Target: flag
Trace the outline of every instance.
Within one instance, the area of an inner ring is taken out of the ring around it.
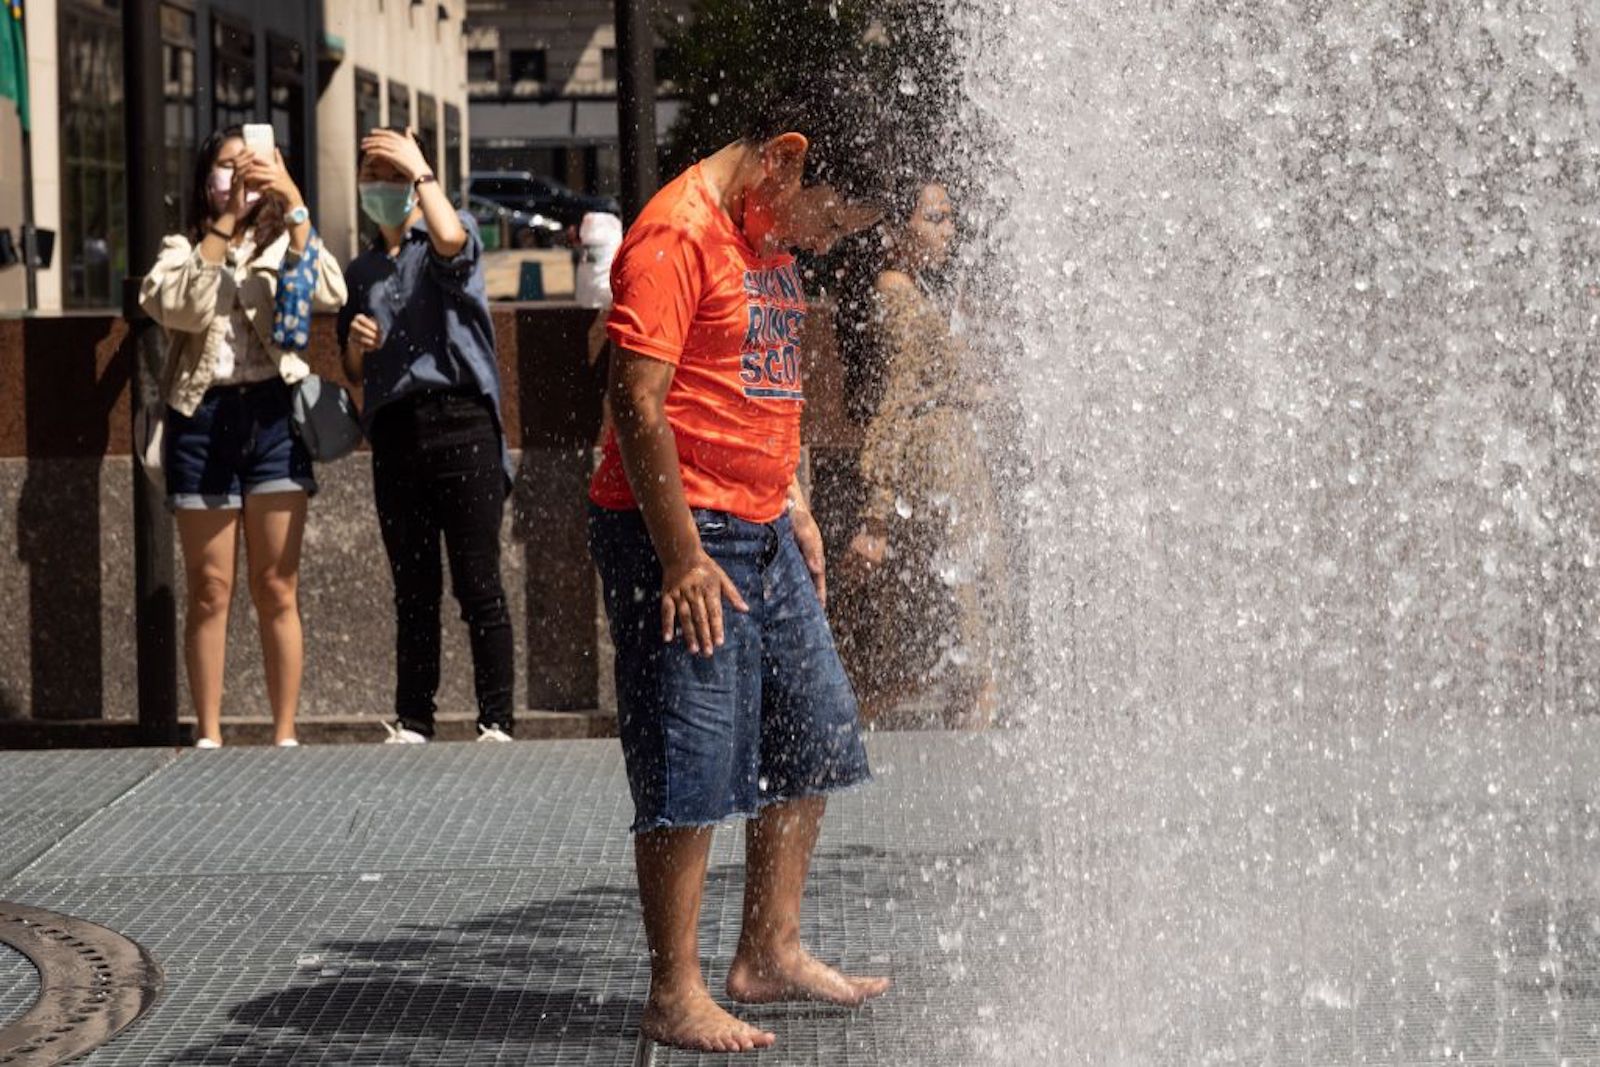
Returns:
[[[0,12],[0,98],[9,98],[16,103],[23,131],[29,130],[30,124],[26,45],[23,20],[23,0],[5,0],[5,9]]]

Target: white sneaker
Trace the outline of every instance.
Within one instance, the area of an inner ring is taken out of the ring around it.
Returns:
[[[479,723],[477,728],[480,735],[476,738],[476,742],[510,742],[514,739],[499,726],[487,725]]]
[[[204,737],[199,737],[192,746],[196,749],[209,750],[221,748],[221,742]]]
[[[287,748],[300,747],[300,743],[297,739],[292,738],[281,740],[275,743],[276,747]]]
[[[428,740],[424,735],[398,724],[382,723],[388,735],[383,743],[388,744],[426,744]]]

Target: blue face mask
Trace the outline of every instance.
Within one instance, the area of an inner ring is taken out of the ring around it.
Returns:
[[[381,226],[397,227],[403,225],[416,205],[416,193],[411,185],[400,182],[363,182],[358,185],[360,203],[363,211],[370,219]]]

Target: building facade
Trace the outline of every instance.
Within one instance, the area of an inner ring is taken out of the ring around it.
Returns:
[[[467,94],[464,37],[465,0],[326,0],[321,72],[322,90],[318,108],[317,170],[322,184],[318,225],[328,245],[344,258],[354,254],[363,236],[375,232],[360,214],[356,186],[356,168],[360,135],[379,125],[411,126],[419,133],[440,180],[452,195],[461,188],[467,160]]]
[[[26,139],[9,100],[0,105],[0,228],[17,233],[30,213],[36,227],[54,234],[52,263],[34,274],[31,301],[24,267],[0,268],[0,311],[30,308],[44,312],[119,306],[123,277],[144,267],[127,261],[126,179],[129,165],[159,166],[164,188],[165,227],[182,228],[197,147],[213,129],[245,122],[269,122],[328,246],[343,259],[354,253],[360,236],[354,170],[358,128],[392,122],[414,125],[431,144],[442,178],[457,188],[465,161],[466,106],[462,0],[165,0],[161,4],[164,153],[158,162],[127,159],[122,0],[26,0],[25,13],[32,128]]]
[[[617,58],[612,0],[469,0],[466,62],[471,116],[470,158],[472,170],[521,170],[548,177],[582,192],[616,196],[620,188],[617,122]],[[657,136],[663,139],[679,109],[669,86],[663,86],[657,106]],[[688,17],[689,0],[658,0],[657,11],[662,20]]]

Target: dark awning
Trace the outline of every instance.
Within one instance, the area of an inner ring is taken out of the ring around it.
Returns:
[[[566,144],[572,140],[573,101],[529,101],[507,102],[473,102],[468,105],[471,144],[489,147],[516,147],[532,144]]]
[[[617,104],[615,99],[594,99],[546,101],[495,101],[473,102],[469,106],[470,140],[474,146],[492,148],[521,147],[557,147],[614,144],[617,140]],[[663,140],[682,107],[678,100],[661,100],[656,103],[657,137]]]

